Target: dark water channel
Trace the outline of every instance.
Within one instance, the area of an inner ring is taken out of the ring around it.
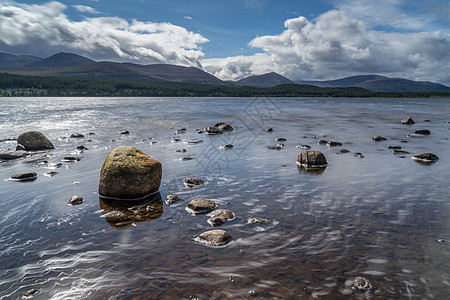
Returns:
[[[55,145],[56,149],[17,160],[0,162],[0,299],[21,299],[24,292],[36,289],[33,299],[311,299],[446,299],[450,293],[450,199],[449,195],[450,163],[450,99],[331,99],[325,98],[274,99],[216,98],[211,99],[135,98],[2,98],[0,102],[0,152],[15,148],[17,142],[11,139],[28,130],[41,130]],[[159,196],[163,199],[169,194],[179,195],[184,201],[174,205],[152,202],[152,209],[136,221],[118,225],[103,217],[104,212],[119,210],[132,214],[150,204],[137,202],[120,208],[100,201],[97,192],[100,168],[110,151],[120,145],[134,146],[163,164],[163,178]],[[194,241],[195,236],[211,228],[205,215],[193,216],[185,211],[186,202],[198,197],[212,199],[222,208],[231,209],[237,217],[219,227],[234,237],[229,244],[214,249]],[[321,173],[302,172],[296,164],[297,154],[303,151],[295,146],[306,144],[325,153],[329,166]],[[232,132],[214,137],[196,131],[219,121],[231,124],[235,128]],[[371,293],[358,293],[350,287],[357,275],[367,278],[374,287]],[[411,155],[430,151],[440,158],[435,164],[424,165],[412,160]],[[9,181],[9,176],[22,171],[38,172],[38,178],[30,182]],[[207,181],[204,186],[192,190],[184,186],[182,179],[193,175]],[[412,154],[394,155],[387,146],[398,145]],[[72,195],[84,197],[83,204],[73,206],[66,204]],[[333,147],[317,144],[320,139],[341,142],[343,146]],[[288,139],[281,150],[269,150],[280,137]],[[248,218],[268,218],[268,224],[248,224]],[[417,122],[413,125],[403,125],[398,122],[409,115]],[[430,129],[430,136],[413,136],[412,131]],[[79,156],[79,162],[61,161],[67,155]],[[387,141],[373,142],[374,135],[386,137]],[[74,132],[84,134],[85,138],[69,138]],[[203,143],[189,144],[183,142],[201,138]],[[89,149],[82,152],[75,151],[80,143]],[[222,144],[234,144],[233,149],[219,149]],[[352,152],[361,152],[364,158],[354,157]],[[187,128],[186,133],[174,134],[180,128]],[[43,175],[50,171],[57,171],[55,176]],[[182,141],[171,142],[174,135]],[[185,154],[175,151],[185,148]],[[338,153],[347,148],[350,153]],[[264,131],[271,126],[273,132]]]

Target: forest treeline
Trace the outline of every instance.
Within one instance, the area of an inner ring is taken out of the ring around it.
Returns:
[[[98,97],[175,97],[401,97],[415,98],[424,97],[450,97],[450,93],[434,92],[372,92],[358,87],[336,88],[323,88],[309,85],[291,84],[284,84],[267,88],[245,86],[187,83],[153,82],[114,80],[68,78],[60,77],[48,77],[28,76],[0,73],[0,97],[69,97],[73,96]]]

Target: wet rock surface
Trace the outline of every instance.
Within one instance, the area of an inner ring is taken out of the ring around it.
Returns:
[[[27,131],[29,132],[22,133],[17,139],[17,144],[23,145],[24,149],[24,150],[31,151],[45,150],[54,149],[54,146],[52,142],[42,133],[38,131]]]
[[[417,130],[413,132],[413,134],[418,135],[429,135],[431,134],[430,130]]]
[[[327,146],[332,147],[337,147],[342,146],[342,143],[338,142],[329,141],[327,144]]]
[[[248,218],[247,220],[248,224],[267,224],[271,221],[270,220],[262,218]]]
[[[431,163],[435,162],[439,160],[439,158],[437,155],[427,152],[423,153],[417,154],[413,156],[412,155],[412,159],[417,161],[420,162],[427,163]]]
[[[327,161],[325,156],[322,152],[315,150],[309,150],[298,154],[297,164],[305,166],[318,167],[325,166],[327,165]]]
[[[69,199],[68,204],[73,205],[77,205],[83,203],[84,201],[83,197],[75,195],[73,196]]]
[[[37,177],[38,176],[37,173],[33,172],[19,172],[21,173],[17,173],[11,176],[10,179],[14,181],[28,181],[35,180]]]
[[[231,241],[232,238],[230,234],[224,230],[211,230],[203,233],[196,237],[195,240],[202,243],[206,245],[215,247],[224,245]]]
[[[187,204],[186,209],[189,212],[195,214],[200,214],[212,211],[216,208],[216,204],[213,200],[202,198],[197,198],[192,200]]]
[[[71,134],[70,138],[83,138],[86,137],[82,134],[78,133],[74,133],[72,134]]]
[[[99,194],[103,197],[107,198],[130,199],[137,199],[145,197],[152,193],[158,191],[161,182],[162,172],[162,167],[161,163],[145,154],[136,148],[128,146],[120,146],[111,151],[103,164],[100,175],[99,188]]]
[[[159,218],[163,212],[163,201],[159,192],[141,200],[137,201],[119,201],[100,198],[99,202],[102,213],[100,217],[105,219],[107,223],[113,227],[120,228],[128,227],[136,224],[140,222],[144,222]]]
[[[352,287],[355,291],[360,292],[370,292],[373,288],[372,284],[369,281],[369,280],[363,277],[359,276],[358,278],[357,276],[353,282]]]
[[[5,160],[12,160],[27,156],[28,154],[28,152],[23,150],[9,150],[2,153],[0,153],[0,159]]]
[[[211,225],[214,226],[218,226],[223,224],[227,221],[232,220],[235,218],[235,214],[231,210],[225,209],[217,209],[208,214],[209,218],[207,222]]]
[[[192,188],[193,187],[197,187],[201,186],[205,184],[205,181],[199,178],[193,177],[187,177],[183,179],[183,184],[188,187]]]
[[[401,124],[405,124],[410,125],[415,124],[415,121],[411,118],[413,117],[406,117],[406,118],[401,120],[400,122]]]
[[[205,129],[206,134],[209,135],[213,135],[222,134],[223,132],[218,128],[214,126],[207,126]]]
[[[380,136],[376,135],[378,136],[373,136],[372,139],[374,141],[378,141],[376,142],[381,141],[386,141],[387,139],[387,138]]]
[[[183,199],[175,195],[167,195],[165,200],[164,202],[169,205],[172,204],[178,203],[179,202],[184,201]]]

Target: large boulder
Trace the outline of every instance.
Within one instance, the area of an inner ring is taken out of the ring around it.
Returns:
[[[112,150],[106,159],[101,169],[99,185],[99,192],[100,196],[105,198],[128,199],[141,199],[159,190],[162,174],[162,166],[160,162],[148,156],[136,148],[128,146],[121,146]]]
[[[23,133],[18,137],[17,141],[18,145],[21,145],[22,150],[32,151],[54,149],[54,146],[50,140],[42,133],[38,131],[29,131],[24,133]]]
[[[323,167],[327,165],[327,161],[325,156],[322,152],[315,150],[309,150],[298,154],[297,164],[308,167]]]

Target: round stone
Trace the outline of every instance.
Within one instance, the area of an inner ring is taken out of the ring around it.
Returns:
[[[19,172],[21,173],[17,173],[12,176],[11,177],[12,180],[17,181],[26,181],[33,180],[37,178],[37,173],[33,172]]]
[[[300,165],[309,166],[313,166],[317,167],[321,166],[325,166],[327,165],[327,161],[325,156],[322,152],[315,150],[309,150],[304,152],[303,152],[298,155],[297,163]]]
[[[43,150],[54,149],[54,146],[46,136],[42,133],[38,131],[27,131],[29,132],[22,133],[17,139],[17,143],[23,146],[24,150],[30,151]]]
[[[194,177],[186,177],[183,181],[184,185],[188,187],[197,187],[205,184],[205,181],[201,179]]]
[[[198,198],[191,200],[187,205],[186,210],[191,213],[198,214],[199,214],[211,211],[215,209],[216,205],[214,201],[208,199],[202,198]]]
[[[412,159],[420,162],[429,163],[435,162],[439,159],[437,155],[430,153],[427,152],[423,153],[412,156]]]
[[[120,146],[111,151],[103,164],[100,175],[99,188],[99,194],[105,198],[127,199],[134,200],[143,198],[159,190],[162,174],[162,167],[160,162],[148,156],[136,148],[128,146]]]
[[[215,247],[224,245],[231,241],[232,237],[229,233],[224,230],[211,230],[203,233],[196,237],[195,240],[202,243],[206,245]]]

